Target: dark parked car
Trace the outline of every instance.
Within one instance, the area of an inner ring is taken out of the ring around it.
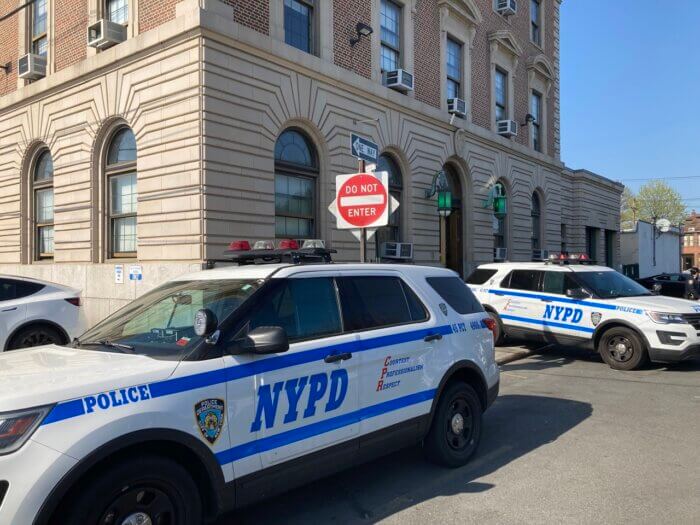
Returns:
[[[691,299],[698,299],[698,292],[694,285],[691,275],[688,273],[665,273],[636,280],[647,289],[658,291],[661,295]]]

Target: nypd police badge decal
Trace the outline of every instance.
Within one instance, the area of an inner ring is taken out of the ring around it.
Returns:
[[[591,315],[591,320],[593,325],[596,326],[599,324],[602,318],[602,313],[598,312],[592,312]]]
[[[207,399],[201,401],[195,405],[195,415],[198,426],[204,438],[212,445],[216,442],[220,435],[222,430],[225,416],[225,404],[223,400],[219,399]]]

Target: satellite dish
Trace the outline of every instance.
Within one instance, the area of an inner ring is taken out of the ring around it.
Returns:
[[[656,223],[656,227],[661,233],[665,233],[669,231],[671,226],[671,222],[667,219],[659,219]]]

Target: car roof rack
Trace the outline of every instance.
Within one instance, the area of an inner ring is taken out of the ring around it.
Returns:
[[[338,251],[324,248],[301,248],[299,249],[250,250],[245,251],[233,250],[228,250],[224,253],[225,261],[236,263],[240,266],[248,265],[287,263],[292,264],[325,264],[332,263],[332,255]]]

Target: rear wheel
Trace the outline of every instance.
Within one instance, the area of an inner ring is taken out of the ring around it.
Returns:
[[[623,327],[615,327],[606,331],[602,336],[598,345],[598,350],[603,360],[612,368],[618,370],[633,370],[643,367],[648,361],[648,353],[642,340],[638,334],[629,328]]]
[[[431,428],[424,442],[424,450],[429,460],[438,464],[453,468],[462,466],[467,463],[477,449],[481,437],[482,419],[482,407],[478,395],[468,383],[456,382],[447,386],[441,396],[432,423]]]
[[[7,350],[11,350],[52,344],[65,344],[65,338],[57,329],[44,325],[35,325],[23,328],[14,335],[8,344]]]
[[[114,465],[106,469],[80,487],[74,500],[65,509],[67,515],[54,517],[52,522],[73,525],[198,525],[202,523],[202,506],[199,492],[191,476],[182,466],[170,460],[156,456],[134,458]]]

